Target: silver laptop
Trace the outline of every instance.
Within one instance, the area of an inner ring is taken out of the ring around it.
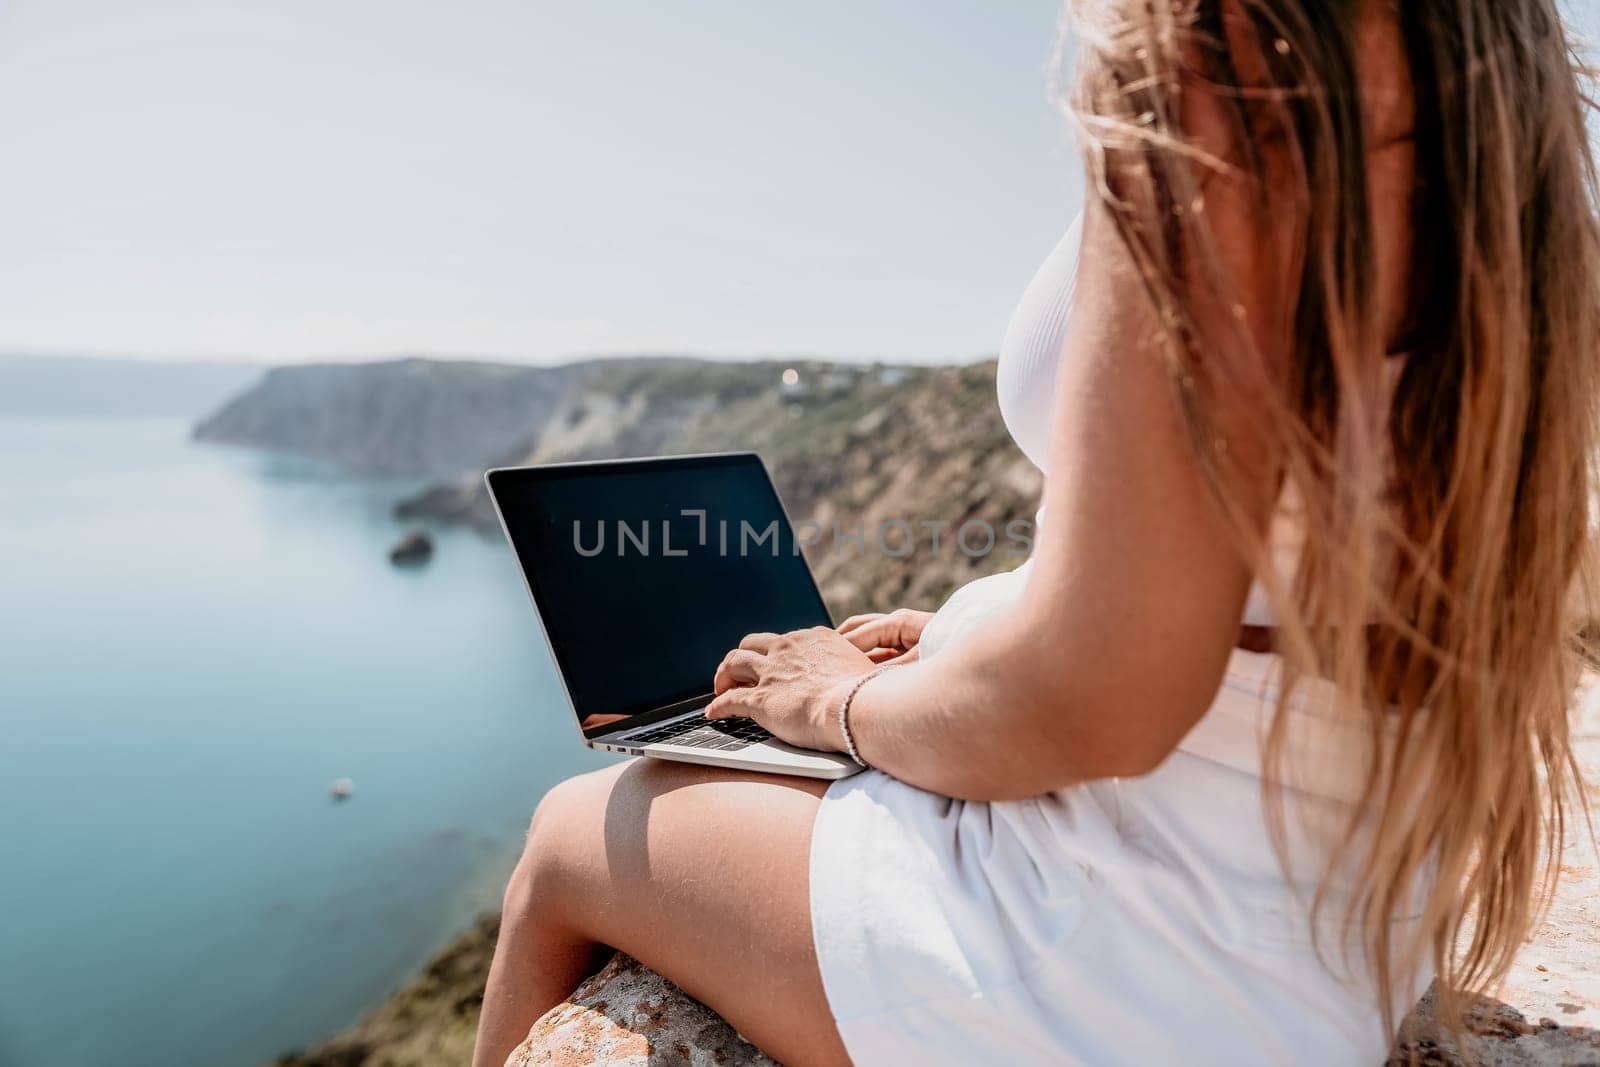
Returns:
[[[761,460],[753,452],[494,469],[486,474],[487,488],[527,583],[545,640],[562,681],[564,697],[588,747],[701,764],[831,779],[844,777],[860,769],[843,755],[802,749],[780,742],[748,718],[708,722],[702,712],[712,697],[713,674],[726,653],[750,632],[783,632],[831,622],[771,480]]]

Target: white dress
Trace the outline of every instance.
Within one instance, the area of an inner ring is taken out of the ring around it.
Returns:
[[[1275,656],[1236,651],[1210,710],[1158,770],[1142,778],[1095,781],[1021,802],[967,803],[929,794],[874,770],[836,783],[826,793],[815,824],[810,864],[813,933],[828,1002],[855,1064],[1381,1064],[1388,1048],[1373,987],[1363,967],[1338,964],[1339,929],[1323,926],[1333,949],[1319,957],[1312,944],[1307,903],[1317,877],[1309,852],[1289,879],[1272,847],[1263,811],[1259,736],[1273,705]],[[997,376],[1001,411],[1021,450],[1044,469],[1056,378],[1076,263],[1076,224],[1028,288],[1006,335]],[[1294,709],[1286,765],[1298,769],[1294,796],[1308,814],[1338,817],[1350,795],[1348,747],[1365,743],[1317,712],[1314,686]],[[939,611],[921,638],[921,657],[934,657],[1016,599],[1031,568],[1026,564],[959,589]],[[1426,984],[1422,974],[1398,984],[1397,1009],[1403,1011]],[[1272,621],[1259,590],[1252,592],[1247,621]]]

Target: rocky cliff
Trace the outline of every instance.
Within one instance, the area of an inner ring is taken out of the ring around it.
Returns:
[[[401,516],[496,529],[479,474],[495,464],[750,449],[765,457],[792,518],[817,523],[809,558],[836,615],[886,605],[934,606],[954,587],[975,576],[1018,565],[1026,547],[1007,524],[1030,519],[1037,506],[1040,476],[1010,442],[994,402],[994,363],[944,368],[862,366],[803,361],[720,362],[685,359],[632,359],[585,362],[550,368],[428,361],[280,368],[196,428],[199,439],[299,451],[341,463],[354,470],[435,478],[436,484],[398,506]]]
[[[428,964],[425,970],[349,1029],[308,1052],[287,1054],[274,1062],[274,1067],[462,1067],[470,1062],[488,971],[499,926],[498,916],[485,916]]]
[[[201,422],[193,431],[199,440],[293,451],[330,460],[360,472],[444,478],[459,475],[516,453],[534,426],[541,424],[560,402],[571,382],[589,370],[582,364],[551,368],[415,359],[382,363],[291,366],[271,369],[258,384]]]

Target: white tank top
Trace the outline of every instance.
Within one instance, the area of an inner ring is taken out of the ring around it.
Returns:
[[[997,373],[998,402],[1005,425],[1020,449],[1041,472],[1047,473],[1057,392],[1056,383],[1075,289],[1082,224],[1081,216],[1075,219],[1025,290],[1011,318],[1000,349]],[[1299,552],[1299,526],[1282,504],[1270,534],[1273,556],[1285,582],[1292,577]],[[1270,626],[1276,622],[1265,588],[1258,581],[1251,586],[1242,621],[1251,625]]]
[[[1083,220],[1076,218],[1022,295],[1003,339],[997,369],[997,392],[1001,414],[1014,441],[1035,466],[1048,475],[1058,376],[1074,294]],[[919,643],[925,659],[979,630],[1017,601],[1031,571],[1031,560],[1015,570],[978,579],[955,591],[926,627]],[[1222,699],[1182,743],[1184,749],[1253,775],[1260,773],[1258,739],[1271,703],[1235,697]],[[1301,726],[1287,732],[1285,765],[1297,767],[1297,784],[1315,795],[1349,797],[1359,783],[1346,779],[1352,760],[1329,765],[1329,752],[1361,747],[1364,737],[1352,735],[1333,745],[1327,730],[1349,733],[1351,723],[1310,722],[1319,716],[1295,715]],[[1291,580],[1298,560],[1302,528],[1290,504],[1281,499],[1268,536],[1272,559],[1284,582]],[[1258,696],[1276,690],[1276,657],[1236,652],[1231,668],[1236,686],[1246,677]],[[1241,622],[1270,627],[1277,620],[1260,581],[1252,583]],[[1306,683],[1294,711],[1322,705],[1326,716],[1333,691],[1323,683]]]

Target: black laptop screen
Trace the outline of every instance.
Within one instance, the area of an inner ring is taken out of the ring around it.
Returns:
[[[529,584],[556,659],[585,733],[611,728],[625,718],[710,693],[714,671],[724,655],[749,632],[793,630],[830,621],[766,471],[754,454],[491,471],[490,487]]]

